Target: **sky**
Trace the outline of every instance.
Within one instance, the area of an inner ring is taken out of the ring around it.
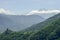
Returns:
[[[40,10],[44,9],[42,10],[46,9],[51,10],[52,9],[56,11],[56,10],[60,11],[60,0],[0,0],[0,13],[4,13],[8,14],[6,13],[11,14],[16,14],[21,15],[31,13],[33,11],[38,10],[36,11]]]

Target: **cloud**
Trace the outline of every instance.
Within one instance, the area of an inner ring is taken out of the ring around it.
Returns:
[[[47,14],[56,13],[60,13],[60,10],[44,10],[46,9],[42,10],[31,10],[31,11],[27,13],[19,14],[22,12],[18,11],[12,11],[2,8],[0,8],[0,14],[12,15],[25,15],[23,14],[28,15],[39,14]],[[26,12],[26,11],[25,10],[25,12]]]
[[[60,13],[60,10],[34,10],[30,11],[27,15],[38,14],[46,14],[49,13],[47,14],[56,13]]]
[[[16,15],[16,14],[9,10],[3,9],[5,8],[0,8],[0,14],[12,15]]]

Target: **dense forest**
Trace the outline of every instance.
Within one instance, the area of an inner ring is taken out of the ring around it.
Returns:
[[[43,26],[45,27],[43,27],[38,30],[34,29],[34,31],[30,30],[32,31],[26,31],[28,30],[21,32],[23,31],[19,32],[15,32],[9,29],[8,29],[4,32],[0,34],[0,40],[60,40],[60,14],[54,16],[48,19],[50,19],[50,20],[54,18],[54,20],[50,21],[48,21],[46,25]],[[37,27],[38,25],[34,26]],[[39,24],[40,27],[40,23],[38,23]],[[57,18],[57,16],[58,16],[58,17]]]

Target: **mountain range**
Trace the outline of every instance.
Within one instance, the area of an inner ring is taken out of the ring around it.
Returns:
[[[60,40],[60,13],[56,15],[55,15],[52,17],[51,17],[44,21],[34,25],[31,27],[30,27],[26,29],[30,29],[23,32],[19,31],[21,32],[16,32],[12,31],[9,29],[8,29],[4,32],[1,34],[0,35],[0,40]],[[40,28],[37,28],[38,27]],[[42,27],[42,28],[41,29],[41,27]],[[33,29],[33,30],[32,31],[32,29]]]
[[[30,16],[26,15],[8,15],[0,14],[0,32],[1,32],[8,28],[15,31],[19,31],[31,26],[31,25],[36,24],[45,20],[43,17],[36,15],[28,15]]]
[[[50,13],[52,14],[39,14],[27,15],[6,15],[2,13],[0,15],[0,32],[2,32],[8,28],[14,31],[18,31],[23,30],[30,27],[34,24],[40,23],[41,22],[45,20],[54,15],[56,14],[52,13],[54,14]],[[49,17],[48,18],[48,16],[49,16]],[[39,28],[39,27],[38,26],[38,28]]]

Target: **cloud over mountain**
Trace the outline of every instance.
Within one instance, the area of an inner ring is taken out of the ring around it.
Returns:
[[[27,15],[38,14],[44,14],[49,13],[47,14],[56,13],[60,13],[60,10],[34,10],[30,11]]]
[[[16,14],[9,10],[2,8],[0,8],[0,14],[12,15],[16,15]]]
[[[8,10],[3,8],[0,8],[0,14],[12,15],[25,15],[23,14],[27,15],[38,14],[47,14],[56,13],[60,13],[60,10],[32,10],[26,14],[27,13],[21,14],[19,14],[20,12]]]

